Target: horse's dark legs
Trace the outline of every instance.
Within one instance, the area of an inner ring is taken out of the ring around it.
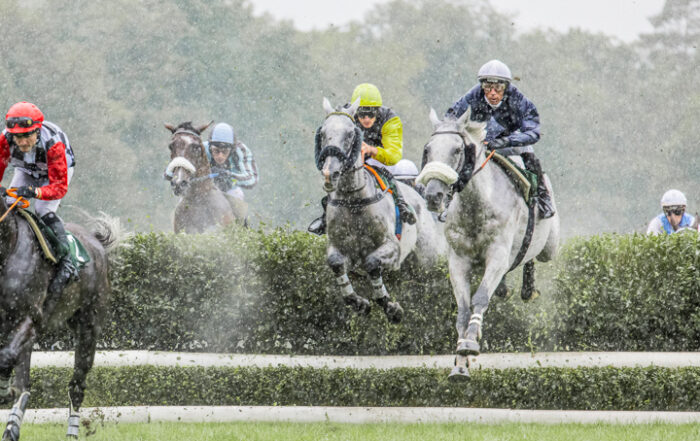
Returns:
[[[535,275],[534,260],[531,260],[524,265],[523,270],[523,279],[521,291],[521,297],[523,301],[529,301],[533,300],[539,296],[539,294],[535,288]]]
[[[29,361],[32,346],[36,337],[33,320],[28,316],[18,327],[7,346],[0,351],[0,378],[9,378],[13,368],[16,368],[15,390],[19,395],[11,411],[6,428],[3,434],[2,441],[18,441],[23,417],[30,395],[28,390],[29,382]],[[10,392],[6,395],[12,399],[14,393]]]
[[[327,261],[336,278],[336,283],[341,291],[345,303],[353,307],[355,311],[363,315],[369,314],[371,306],[368,300],[356,294],[347,274],[345,264],[345,257],[332,246],[328,248]]]
[[[373,290],[373,298],[383,309],[390,322],[395,324],[400,322],[403,316],[403,309],[398,302],[392,302],[383,282],[382,275],[382,269],[391,265],[389,263],[395,261],[396,255],[399,251],[397,246],[389,242],[381,246],[376,250],[368,255],[364,263],[364,268],[370,277]]]

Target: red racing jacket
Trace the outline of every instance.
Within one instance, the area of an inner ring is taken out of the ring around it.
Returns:
[[[65,133],[55,124],[45,121],[42,125],[37,143],[32,151],[26,154],[21,152],[19,148],[12,142],[12,134],[5,129],[0,134],[0,180],[2,180],[5,170],[10,163],[16,168],[38,180],[44,181],[48,180],[48,184],[38,188],[37,199],[48,200],[54,200],[63,198],[67,192],[68,184],[67,169],[76,165],[72,149]]]

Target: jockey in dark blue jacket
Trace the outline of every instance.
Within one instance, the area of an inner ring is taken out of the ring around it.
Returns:
[[[528,99],[512,84],[512,76],[509,68],[499,60],[492,60],[481,67],[478,74],[479,84],[475,86],[456,102],[446,113],[445,117],[458,118],[471,106],[471,119],[487,123],[487,134],[484,142],[489,149],[494,149],[505,156],[520,155],[527,170],[537,174],[538,182],[537,204],[542,218],[552,217],[555,212],[548,191],[544,184],[543,172],[539,161],[535,156],[533,146],[540,138],[540,124],[538,111],[533,103]]]

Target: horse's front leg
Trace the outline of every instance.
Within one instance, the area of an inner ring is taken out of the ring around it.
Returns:
[[[400,250],[397,244],[393,242],[386,242],[376,250],[368,255],[364,264],[365,270],[369,275],[373,291],[373,298],[383,309],[389,321],[394,324],[399,323],[402,319],[404,312],[398,301],[393,303],[383,282],[382,275],[383,271],[392,268],[399,257]]]
[[[6,428],[2,437],[2,441],[18,441],[23,417],[27,406],[30,394],[28,390],[29,384],[29,360],[31,353],[31,349],[36,337],[34,323],[31,317],[27,317],[16,330],[8,345],[0,351],[0,390],[5,389],[5,399],[11,400],[14,396],[18,396],[9,415]],[[16,376],[14,388],[7,387],[11,373],[15,367]]]
[[[334,246],[329,245],[327,253],[327,262],[334,274],[336,279],[336,283],[341,291],[343,299],[347,305],[352,306],[356,311],[362,315],[366,315],[370,313],[371,306],[368,300],[356,294],[349,279],[346,269],[346,258]]]
[[[451,380],[465,380],[469,378],[468,363],[468,359],[466,354],[463,349],[466,339],[467,327],[470,311],[471,290],[470,285],[471,262],[467,257],[459,256],[450,249],[449,262],[449,272],[450,280],[458,308],[457,312],[456,327],[458,336],[455,365],[452,370],[448,378]]]
[[[480,351],[480,346],[479,342],[482,336],[482,327],[483,317],[487,309],[491,297],[508,270],[509,266],[509,256],[510,246],[494,243],[488,249],[485,262],[485,270],[480,284],[472,299],[472,313],[469,322],[465,339],[464,344],[459,347],[458,352],[463,355],[479,355]]]

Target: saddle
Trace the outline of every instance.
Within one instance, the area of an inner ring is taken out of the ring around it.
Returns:
[[[39,243],[45,258],[55,264],[66,255],[69,255],[73,264],[78,271],[87,264],[91,260],[87,251],[81,242],[70,231],[66,231],[69,245],[69,249],[65,249],[58,240],[52,229],[45,224],[36,214],[23,209],[17,209],[18,213],[26,220],[32,229]]]
[[[381,171],[367,164],[364,164],[365,169],[369,171],[375,179],[379,187],[383,192],[387,192],[393,195],[393,191],[389,187],[389,183],[387,177],[383,175]],[[402,235],[402,223],[399,211],[398,206],[395,205],[395,233],[396,237],[400,240]]]
[[[534,201],[533,196],[537,195],[538,183],[536,172],[534,173],[520,166],[508,157],[502,155],[497,152],[494,152],[493,158],[496,162],[506,173],[519,190],[526,203],[529,205]]]

